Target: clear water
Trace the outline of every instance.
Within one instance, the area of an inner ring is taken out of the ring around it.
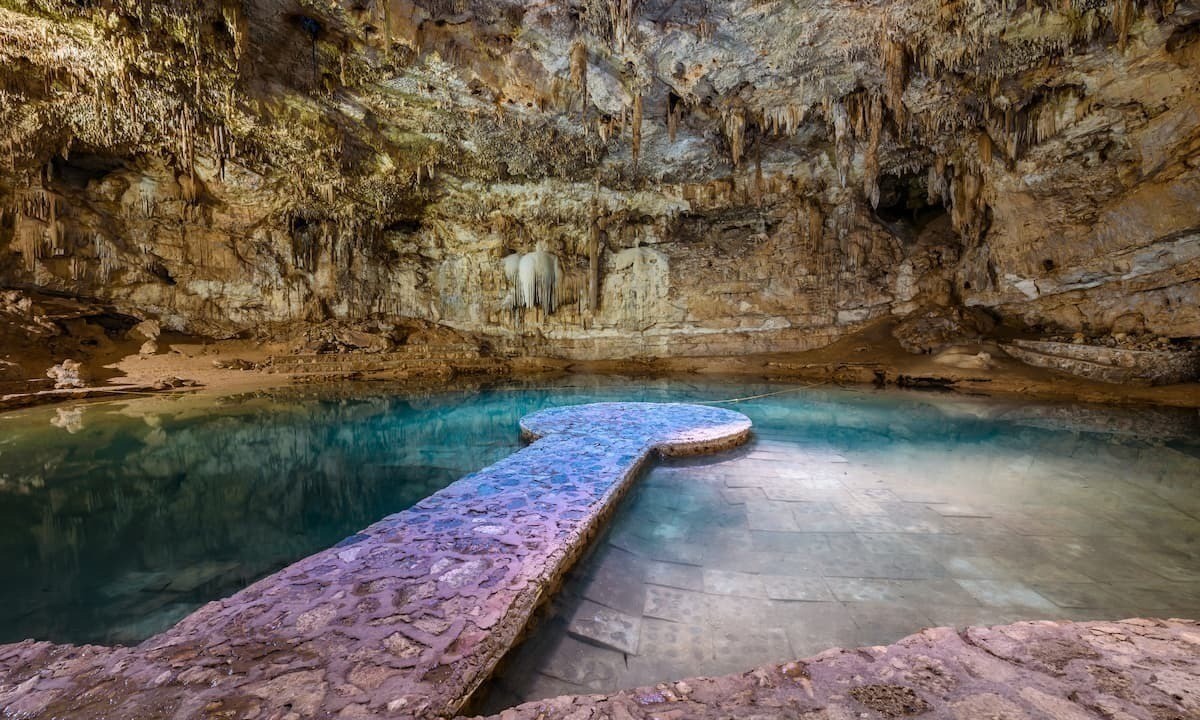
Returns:
[[[512,652],[478,704],[485,713],[544,697],[607,692],[674,679],[739,672],[771,662],[808,657],[830,648],[888,644],[927,627],[998,624],[1033,619],[1115,619],[1135,616],[1200,617],[1200,422],[1195,411],[1136,411],[1074,406],[1045,406],[943,395],[836,391],[789,392],[736,405],[756,422],[756,438],[749,446],[719,456],[661,463],[648,472],[626,498],[606,532],[571,574],[525,643]]]
[[[1170,614],[1200,614],[1200,467],[1196,412],[1098,410],[913,393],[807,389],[737,404],[757,422],[756,444],[724,456],[663,464],[647,474],[557,600],[550,615],[495,685],[493,702],[641,684],[649,680],[736,670],[779,656],[804,655],[824,645],[888,641],[931,623],[934,606],[953,622],[1175,608]],[[518,448],[517,419],[542,407],[598,400],[718,400],[780,391],[789,386],[748,383],[567,379],[545,386],[502,386],[412,396],[378,385],[270,392],[234,398],[160,398],[0,414],[0,551],[6,580],[0,587],[0,642],[32,638],[74,642],[135,643],[170,626],[188,612],[324,547]],[[596,605],[637,617],[639,648],[618,652],[572,618]],[[1076,607],[1102,597],[1111,607]],[[962,505],[961,517],[936,512]]]
[[[382,517],[404,509],[460,477],[492,463],[519,448],[518,419],[525,414],[550,406],[604,399],[663,399],[698,396],[689,386],[666,383],[633,384],[577,377],[540,390],[520,385],[403,395],[379,383],[302,390],[288,389],[236,397],[156,398],[0,413],[0,593],[0,643],[30,638],[79,643],[133,644],[167,628],[205,602],[230,595],[251,582],[334,543]]]

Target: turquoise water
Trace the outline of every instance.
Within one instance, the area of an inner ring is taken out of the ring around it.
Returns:
[[[1144,411],[1014,402],[940,394],[815,390],[753,399],[735,406],[755,420],[755,437],[747,446],[718,456],[661,462],[646,473],[620,505],[610,525],[570,574],[524,643],[512,652],[478,702],[489,713],[525,701],[570,694],[604,693],[677,679],[742,672],[761,665],[813,656],[829,648],[886,645],[927,627],[1005,624],[1022,620],[1091,620],[1133,617],[1200,617],[1200,450],[1196,411]]]
[[[503,386],[403,396],[380,384],[269,392],[231,398],[158,398],[0,414],[0,552],[6,577],[0,589],[0,643],[32,637],[63,642],[136,643],[166,628],[206,601],[220,598],[393,512],[402,510],[463,475],[487,465],[519,448],[517,419],[543,407],[598,400],[718,400],[787,390],[789,386],[747,383],[656,381],[648,382],[571,378],[545,386]],[[1194,411],[1125,411],[1021,404],[955,396],[809,388],[737,404],[755,420],[759,439],[754,448],[712,460],[668,464],[650,473],[613,524],[613,531],[581,572],[593,566],[611,544],[641,563],[650,555],[675,553],[685,567],[702,567],[707,557],[735,562],[699,541],[721,529],[752,532],[745,505],[715,504],[728,480],[750,472],[787,482],[788,452],[839,452],[895,484],[900,467],[922,475],[908,478],[909,488],[929,487],[929,468],[968,458],[958,482],[1011,504],[1032,497],[1052,501],[1086,502],[1088,495],[1072,495],[1100,456],[1108,477],[1117,472],[1139,489],[1139,527],[1152,527],[1160,505],[1170,512],[1172,536],[1140,549],[1168,553],[1181,574],[1195,571],[1200,494],[1197,490],[1197,418]],[[979,462],[1030,457],[1016,489],[979,472]],[[1035,467],[1041,458],[1064,458],[1074,474]],[[564,627],[561,638],[605,649]],[[686,512],[669,503],[693,503]],[[529,677],[553,677],[536,668]]]

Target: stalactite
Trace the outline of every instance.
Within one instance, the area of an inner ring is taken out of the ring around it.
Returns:
[[[761,121],[761,126],[765,132],[778,136],[794,136],[806,118],[808,107],[804,105],[792,104],[777,106],[763,109],[758,113]]]
[[[633,168],[636,171],[638,167],[641,149],[642,133],[643,105],[643,101],[641,93],[634,95],[632,115],[631,140],[631,147]]]
[[[952,225],[965,237],[972,238],[978,233],[979,227],[978,223],[981,206],[982,179],[978,174],[955,167],[954,176],[951,182],[951,196],[952,200],[951,215]]]
[[[841,102],[835,102],[826,114],[831,118],[834,132],[835,158],[839,176],[839,182],[842,187],[846,186],[853,150],[849,135],[849,117],[845,105]]]
[[[945,177],[946,163],[945,159],[939,156],[935,160],[934,164],[929,167],[927,181],[927,200],[930,205],[945,204],[949,202],[948,187]]]
[[[579,99],[580,109],[580,124],[583,125],[586,121],[589,101],[587,79],[588,52],[586,44],[581,40],[577,40],[572,47],[570,55],[570,81]]]
[[[93,239],[94,252],[99,263],[99,279],[101,283],[106,284],[110,282],[113,275],[117,273],[122,267],[119,254],[113,246],[98,232]]]
[[[1119,50],[1124,51],[1127,45],[1131,28],[1134,21],[1136,8],[1133,0],[1113,0],[1111,22],[1117,38],[1117,45]]]
[[[185,105],[180,108],[175,121],[175,134],[176,158],[179,169],[190,176],[194,176],[195,155],[195,147],[197,120],[195,110]]]
[[[588,234],[588,308],[591,313],[596,313],[599,309],[600,279],[600,235],[601,231],[599,216],[599,181],[597,178],[590,204],[590,214]]]
[[[635,16],[639,0],[608,0],[611,9],[614,37],[620,50],[624,51],[627,43],[630,39],[635,25]]]
[[[732,163],[735,167],[739,165],[744,153],[744,149],[746,126],[746,117],[744,108],[739,106],[726,109],[723,117],[725,137],[729,143]]]
[[[881,97],[873,93],[865,105],[867,143],[864,154],[863,176],[864,188],[864,193],[869,200],[873,208],[878,206],[880,191],[878,180],[879,170],[879,162],[878,157],[883,121],[883,102]]]
[[[904,44],[885,36],[882,45],[882,52],[884,72],[884,95],[888,108],[894,117],[898,128],[902,128],[905,123],[905,110],[903,102],[903,95],[906,89],[908,80],[908,54]]]
[[[14,247],[22,254],[28,270],[33,271],[37,266],[37,261],[50,257],[64,255],[66,251],[64,223],[59,219],[64,209],[64,198],[56,192],[42,187],[34,187],[18,192],[15,199],[14,218]]]
[[[558,303],[557,289],[558,281],[561,275],[561,269],[557,257],[544,249],[544,245],[539,243],[538,249],[521,257],[519,268],[519,280],[524,308],[542,308],[549,314],[554,314]]]
[[[187,205],[195,205],[199,199],[200,195],[200,183],[195,177],[187,174],[182,174],[177,178],[177,182],[180,188],[180,197]]]
[[[993,144],[991,138],[986,131],[978,133],[977,140],[978,157],[981,166],[985,167],[991,164],[993,156]]]

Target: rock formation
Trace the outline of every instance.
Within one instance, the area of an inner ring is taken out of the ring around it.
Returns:
[[[979,307],[1007,322],[1055,333],[1141,332],[1172,338],[1200,337],[1200,4],[1195,0],[902,0],[893,3],[676,0],[576,0],[532,6],[507,0],[205,0],[184,4],[128,0],[6,0],[0,3],[0,286],[36,289],[101,302],[126,315],[160,322],[164,330],[223,338],[271,327],[408,320],[438,323],[503,349],[568,357],[683,355],[805,349],[825,344],[873,320],[933,306]]]

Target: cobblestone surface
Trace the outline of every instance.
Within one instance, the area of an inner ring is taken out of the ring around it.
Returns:
[[[80,647],[31,641],[0,647],[0,716],[11,718],[179,718],[426,717],[454,714],[515,640],[535,608],[550,594],[652,451],[681,454],[711,451],[739,444],[749,436],[751,422],[739,413],[692,404],[603,403],[544,411],[523,419],[522,432],[536,443],[440,491],[406,511],[384,519],[327,550],[304,559],[222,601],[209,603],[168,631],[134,648]]]

